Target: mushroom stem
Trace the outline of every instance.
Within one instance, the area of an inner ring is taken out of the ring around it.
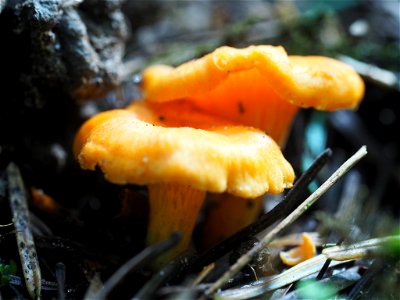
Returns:
[[[204,224],[202,234],[202,247],[204,250],[208,249],[237,232],[254,221],[259,215],[263,205],[263,196],[253,199],[246,199],[225,193],[223,194],[213,194],[209,209],[207,215],[206,221]]]
[[[161,256],[153,265],[153,267],[161,266],[185,250],[188,246],[190,242],[192,233],[196,222],[197,216],[205,198],[205,192],[191,187],[187,185],[183,185],[170,183],[148,184],[150,210],[149,221],[146,243],[150,245],[167,239],[173,231],[181,231],[182,238],[179,244]]]

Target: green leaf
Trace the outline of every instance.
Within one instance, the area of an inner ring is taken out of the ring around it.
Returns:
[[[316,281],[312,280],[306,280],[308,281],[303,281],[299,282],[297,291],[302,299],[311,299],[309,300],[318,299],[330,299],[334,297],[336,295],[337,291],[335,287],[329,284]]]
[[[9,264],[0,263],[0,285],[5,285],[9,283],[9,276],[16,273],[17,269],[17,265],[16,265],[15,261],[11,260]]]

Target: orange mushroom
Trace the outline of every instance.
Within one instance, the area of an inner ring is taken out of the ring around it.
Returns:
[[[222,47],[203,57],[183,64],[175,68],[163,65],[151,66],[144,70],[142,88],[146,100],[153,102],[163,102],[184,99],[191,102],[197,107],[210,114],[232,120],[241,124],[262,129],[282,146],[284,143],[293,118],[299,107],[312,107],[322,110],[331,110],[355,108],[361,100],[364,92],[364,85],[359,75],[350,67],[336,60],[325,57],[311,56],[288,56],[282,47],[266,46],[252,46],[242,49],[237,49],[229,47]]]
[[[289,266],[293,266],[306,260],[311,258],[315,255],[316,251],[316,248],[312,238],[309,234],[303,232],[302,236],[303,240],[301,244],[298,246],[287,251],[281,251],[280,253],[280,257],[283,263]]]
[[[201,113],[190,104],[179,101],[165,104],[154,104],[138,101],[129,106],[126,110],[114,110],[98,114],[86,122],[79,131],[75,139],[74,152],[82,168],[92,170],[98,165],[108,181],[118,184],[132,184],[147,185],[149,191],[150,213],[147,237],[147,243],[151,244],[165,239],[176,230],[183,232],[183,238],[179,245],[163,257],[159,262],[161,264],[186,249],[189,244],[196,217],[204,199],[206,190],[216,193],[226,192],[244,198],[255,198],[267,192],[278,193],[291,186],[294,179],[294,173],[292,167],[284,158],[277,144],[261,131],[253,128],[234,125],[230,122]]]
[[[330,110],[354,108],[360,103],[364,92],[364,84],[360,77],[351,67],[331,58],[314,56],[288,56],[283,47],[265,46],[252,46],[242,49],[228,47],[221,47],[199,59],[187,62],[175,68],[163,65],[151,66],[144,70],[142,88],[145,100],[151,102],[166,102],[181,99],[192,103],[197,107],[214,116],[222,117],[243,125],[255,127],[264,131],[282,147],[284,146],[293,120],[299,107],[311,107],[322,110]],[[207,227],[217,224],[214,230],[206,230],[207,244],[213,244],[252,222],[259,212],[262,205],[255,205],[241,211],[241,222],[235,222],[230,226],[226,226],[226,233],[222,235],[220,221],[229,211],[240,211],[243,204],[237,199],[233,201],[220,201],[217,212],[211,212]],[[218,232],[218,236],[213,236],[210,231]]]
[[[31,187],[31,198],[33,206],[34,206],[50,214],[54,214],[58,213],[61,209],[58,203],[50,196],[46,194],[43,190],[35,188],[36,187]]]

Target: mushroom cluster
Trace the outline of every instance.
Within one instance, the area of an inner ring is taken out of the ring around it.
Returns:
[[[346,65],[335,60],[323,57],[304,57],[288,56],[282,47],[264,46],[251,46],[244,49],[222,47],[199,59],[191,61],[175,68],[162,65],[152,66],[143,71],[142,89],[145,99],[135,102],[125,109],[105,112],[95,116],[82,126],[76,137],[74,151],[82,168],[91,169],[99,166],[108,180],[114,183],[147,185],[149,190],[150,216],[147,240],[149,244],[165,239],[172,232],[178,230],[184,234],[181,243],[161,260],[165,261],[186,249],[189,243],[197,215],[207,192],[217,193],[221,206],[210,215],[209,227],[205,228],[208,245],[212,245],[252,221],[261,208],[261,196],[267,193],[279,193],[291,186],[294,180],[293,169],[283,156],[280,149],[284,145],[292,121],[299,107],[311,107],[327,110],[356,107],[362,98],[364,90],[363,82],[355,71]],[[233,221],[227,226],[220,225],[224,216],[230,216]],[[244,198],[250,199],[254,202],[245,202]]]
[[[164,65],[155,65],[144,70],[142,88],[146,101],[162,103],[175,101],[179,99],[192,103],[198,108],[211,115],[225,118],[236,123],[261,129],[276,141],[280,146],[284,147],[293,120],[300,107],[322,110],[353,109],[359,105],[364,93],[364,83],[358,74],[349,66],[332,58],[317,56],[288,56],[282,47],[260,45],[239,49],[228,47],[221,47],[199,59],[187,62],[175,68]],[[262,208],[262,199],[249,203],[235,196],[218,196],[208,213],[204,228],[203,245],[208,248],[252,222]]]

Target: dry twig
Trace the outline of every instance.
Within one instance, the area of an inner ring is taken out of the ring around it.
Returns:
[[[336,260],[340,260],[357,259],[363,258],[369,255],[383,250],[385,246],[391,243],[400,243],[400,236],[387,236],[389,237],[376,238],[364,241],[350,245],[345,245],[330,247],[323,250],[322,253],[328,257],[328,259]]]
[[[13,222],[15,227],[17,244],[25,281],[27,289],[31,297],[39,300],[41,292],[41,272],[32,233],[30,226],[30,220],[24,184],[18,167],[14,163],[10,163],[7,168],[7,172],[9,187],[9,197],[13,218]]]

